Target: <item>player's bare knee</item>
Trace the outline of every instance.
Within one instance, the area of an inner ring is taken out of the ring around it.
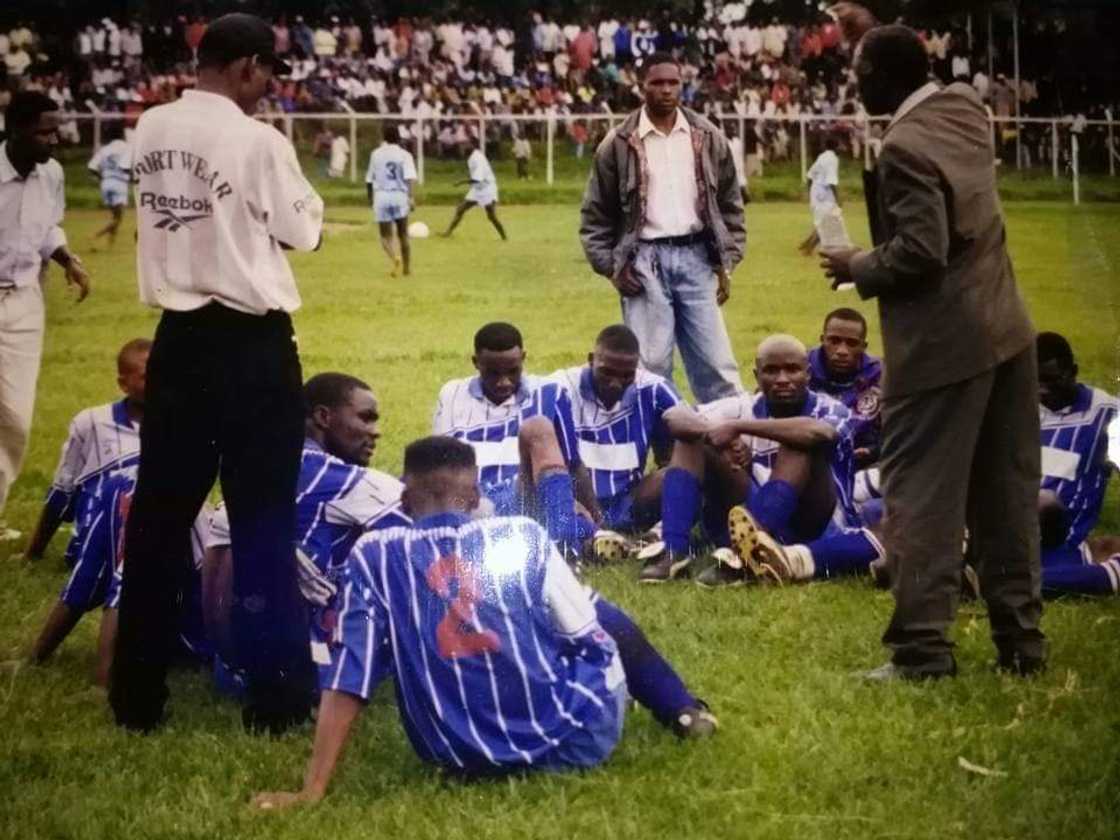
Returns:
[[[679,440],[674,443],[669,462],[670,466],[684,469],[699,479],[703,479],[705,472],[705,446],[702,441],[683,441]]]

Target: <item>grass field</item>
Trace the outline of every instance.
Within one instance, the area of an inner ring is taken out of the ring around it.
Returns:
[[[0,673],[0,836],[15,838],[212,838],[395,837],[432,838],[713,837],[1116,838],[1120,833],[1120,658],[1120,602],[1067,601],[1048,605],[1044,626],[1052,641],[1052,668],[1038,680],[1025,682],[993,674],[983,610],[966,605],[956,628],[961,677],[934,685],[867,686],[850,675],[884,660],[878,638],[890,613],[891,597],[858,580],[752,591],[708,592],[686,585],[640,590],[631,566],[594,572],[592,582],[628,609],[720,716],[723,730],[709,743],[680,744],[640,709],[630,715],[618,753],[598,772],[466,785],[441,779],[415,760],[398,725],[391,692],[383,690],[368,710],[326,803],[291,815],[256,814],[246,806],[251,791],[298,785],[310,747],[310,727],[273,741],[247,737],[241,730],[237,708],[213,696],[203,675],[179,671],[172,680],[171,722],[159,734],[141,739],[112,727],[103,700],[90,687],[96,621],[88,617],[49,665],[35,668],[10,662]],[[415,242],[415,277],[391,281],[364,210],[332,208],[323,250],[292,258],[306,303],[296,317],[305,374],[336,368],[373,382],[382,404],[384,436],[374,463],[397,472],[404,443],[426,431],[438,385],[469,370],[470,336],[484,320],[511,319],[525,332],[530,370],[546,372],[581,360],[599,327],[618,319],[618,305],[607,284],[587,271],[575,234],[577,210],[569,204],[501,207],[511,241],[502,244],[478,211],[468,216],[454,239]],[[114,254],[88,254],[95,293],[76,307],[54,271],[48,287],[48,329],[31,449],[7,510],[9,524],[30,533],[71,415],[114,396],[113,354],[126,339],[151,333],[157,316],[137,304],[130,226]],[[1120,206],[1015,203],[1007,205],[1010,241],[1018,274],[1039,327],[1070,335],[1086,382],[1116,390],[1120,368]],[[829,292],[814,262],[794,254],[809,217],[801,205],[771,202],[748,208],[749,256],[738,272],[726,315],[734,345],[746,369],[759,339],[780,329],[814,341],[825,310],[856,299]],[[45,560],[32,568],[0,548],[5,584],[0,593],[0,659],[15,659],[32,639],[64,580],[59,534]],[[82,253],[102,214],[77,210],[66,221],[73,245]],[[447,223],[450,207],[422,206],[416,216],[437,230]],[[1103,527],[1120,530],[1120,496],[1113,487]],[[873,308],[856,303],[873,321],[872,350],[880,350]],[[960,758],[995,772],[987,776],[961,768]]]

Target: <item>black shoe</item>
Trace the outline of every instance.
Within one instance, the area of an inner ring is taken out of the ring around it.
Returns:
[[[165,705],[170,693],[165,685],[133,685],[117,680],[112,680],[109,692],[109,701],[116,723],[127,730],[143,734],[149,734],[159,727],[165,720]]]
[[[719,727],[718,719],[712,714],[707,704],[702,701],[698,701],[699,706],[681,709],[672,723],[672,729],[677,736],[683,739],[701,739],[710,737],[715,734]]]
[[[931,680],[956,676],[957,670],[956,661],[951,657],[947,665],[941,664],[934,666],[900,666],[890,661],[879,667],[865,672],[860,672],[856,675],[869,682],[892,682],[900,680],[915,681]]]
[[[997,671],[1025,678],[1038,675],[1046,670],[1046,657],[1024,654],[1017,651],[999,655],[995,667]]]
[[[714,551],[712,555],[716,562],[698,575],[696,579],[697,585],[710,589],[743,586],[750,582],[750,576],[740,558],[730,548],[719,548]]]
[[[661,551],[649,559],[639,574],[639,583],[662,583],[673,580],[679,577],[687,577],[692,560],[691,554],[679,555],[664,546]]]
[[[279,702],[272,700],[265,702],[258,701],[247,703],[242,710],[242,720],[244,728],[252,734],[266,734],[274,736],[280,735],[292,728],[300,725],[311,719],[311,706],[309,698],[301,701],[290,700]]]

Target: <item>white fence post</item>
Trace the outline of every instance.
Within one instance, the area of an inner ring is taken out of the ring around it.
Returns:
[[[484,156],[486,155],[486,120],[485,116],[480,116],[479,121],[478,132],[480,148]]]
[[[1106,109],[1105,113],[1107,122],[1107,147],[1109,163],[1109,172],[1110,176],[1116,176],[1115,165],[1116,155],[1114,147],[1113,118],[1111,109]]]
[[[416,131],[418,182],[423,186],[425,178],[424,133],[424,121],[422,118],[417,120],[416,124],[417,128]]]
[[[350,125],[350,179],[352,183],[357,181],[358,176],[357,171],[358,147],[357,140],[357,121],[351,108]]]
[[[799,121],[800,151],[801,177],[801,183],[803,184],[807,176],[807,140],[806,117],[804,114],[799,114]]]
[[[94,115],[93,120],[93,153],[96,154],[101,145],[101,119],[102,111],[94,104],[92,100],[87,100],[86,105]]]
[[[546,126],[546,183],[551,186],[554,182],[554,151],[553,147],[555,128],[555,112],[551,107],[548,112]]]
[[[1052,167],[1052,175],[1056,180],[1059,176],[1059,160],[1060,152],[1059,147],[1058,124],[1058,120],[1051,120],[1051,145]]]
[[[1079,145],[1077,132],[1071,132],[1071,149],[1073,177],[1073,200],[1075,205],[1079,205],[1080,201],[1079,176]]]

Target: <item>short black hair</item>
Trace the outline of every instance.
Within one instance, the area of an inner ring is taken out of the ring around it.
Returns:
[[[862,53],[871,63],[874,75],[891,78],[893,84],[911,91],[923,86],[929,78],[929,57],[917,31],[900,24],[891,24],[873,28],[867,33],[861,44]]]
[[[127,362],[131,357],[142,352],[150,352],[152,345],[152,340],[145,338],[135,338],[124,344],[119,351],[117,357],[117,365],[118,373],[123,373]]]
[[[352,392],[359,389],[373,391],[367,383],[352,375],[336,372],[325,372],[313,376],[304,384],[303,392],[305,415],[309,417],[318,405],[333,409],[347,402]]]
[[[42,114],[59,110],[58,104],[47,95],[37,91],[22,91],[13,95],[5,113],[6,126],[9,133],[15,133],[29,128],[35,125]]]
[[[837,151],[841,145],[839,139],[833,134],[828,134],[825,138],[824,145],[827,150]]]
[[[679,62],[674,56],[667,52],[661,51],[657,51],[641,61],[639,78],[644,80],[649,71],[652,67],[664,64],[671,64],[680,67]]]
[[[636,355],[640,353],[640,346],[638,338],[632,330],[623,324],[614,324],[603,329],[596,338],[595,346],[614,352]]]
[[[395,123],[389,122],[384,126],[382,134],[385,142],[397,144],[400,140],[400,133],[399,128]]]
[[[497,352],[523,347],[523,340],[520,332],[514,325],[504,322],[492,322],[486,324],[477,331],[474,337],[474,349],[476,353],[486,350]]]
[[[413,476],[426,475],[440,469],[476,469],[476,460],[474,450],[469,444],[448,436],[429,436],[412,442],[406,447],[404,455],[404,474]]]
[[[1075,365],[1074,355],[1071,346],[1066,338],[1056,332],[1040,332],[1036,338],[1037,356],[1038,364],[1041,365],[1048,361],[1055,360],[1065,369],[1072,369]]]
[[[118,120],[107,120],[102,125],[102,141],[110,141],[124,138],[124,122],[122,118]]]
[[[867,322],[864,316],[857,310],[847,307],[842,307],[833,310],[826,315],[822,327],[822,331],[826,330],[829,322],[835,319],[839,320],[860,323],[865,338],[868,330]]]

